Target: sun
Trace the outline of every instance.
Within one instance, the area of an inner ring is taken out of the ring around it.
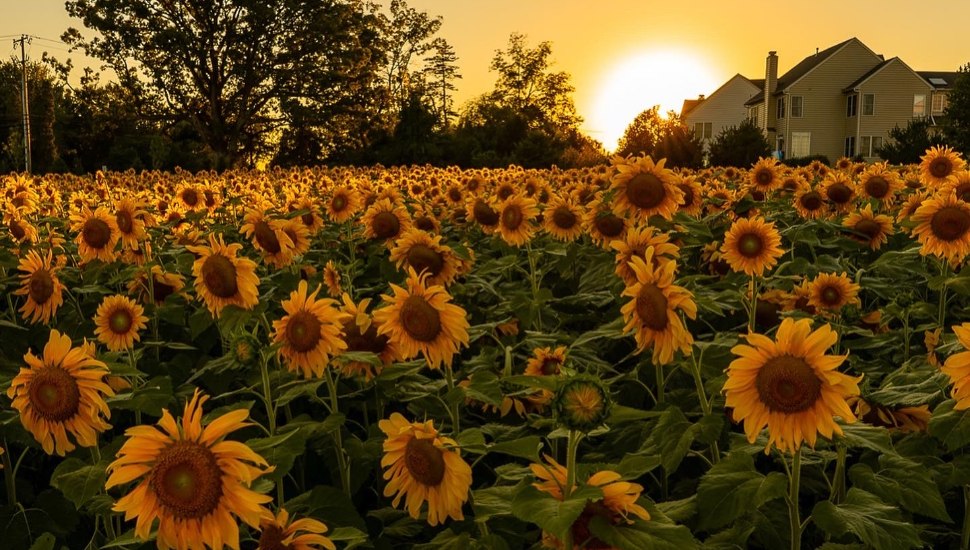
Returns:
[[[637,53],[624,58],[603,72],[599,79],[601,83],[586,123],[587,131],[594,137],[602,142],[607,149],[614,150],[625,129],[640,112],[658,104],[663,117],[671,110],[679,113],[684,99],[694,99],[700,94],[708,94],[719,86],[715,71],[711,69],[702,57],[686,50],[674,49],[664,49]]]

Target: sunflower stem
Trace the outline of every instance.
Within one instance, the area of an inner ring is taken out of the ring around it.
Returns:
[[[791,550],[800,550],[801,544],[801,521],[799,515],[798,502],[801,467],[801,448],[799,447],[794,453],[792,461],[792,465],[789,475],[789,490],[788,501],[790,521],[791,545]]]
[[[452,421],[453,431],[456,436],[460,431],[459,405],[458,400],[451,397],[446,396],[446,401],[449,407],[449,412]],[[451,367],[446,365],[442,368],[445,372],[446,382],[449,391],[448,392],[449,395],[453,393],[455,389],[454,377]]]
[[[352,224],[346,223],[347,234],[346,238],[349,245],[349,253],[350,263],[347,270],[347,275],[346,290],[347,294],[353,297],[353,283],[356,259],[356,244],[353,239],[353,229]]]
[[[837,450],[836,467],[830,496],[829,500],[836,504],[842,503],[846,495],[845,469],[847,452],[847,447],[840,442],[836,444]]]
[[[266,357],[262,356],[260,361],[262,385],[263,385],[263,398],[265,405],[269,427],[270,436],[275,435],[276,429],[276,413],[272,398],[270,378],[268,368],[268,361]]]
[[[663,365],[659,363],[654,364],[657,388],[656,401],[657,405],[664,403],[665,399],[665,380],[663,368]]]
[[[581,438],[581,434],[575,430],[570,430],[568,434],[567,446],[566,473],[566,482],[564,487],[562,487],[563,501],[568,500],[575,485],[577,474],[576,460],[579,443]],[[567,529],[563,536],[564,548],[569,549],[573,549],[573,543],[572,524]]]
[[[943,280],[943,284],[940,291],[938,314],[938,327],[944,328],[946,309],[946,302],[948,286],[949,267],[947,261],[943,260],[941,263],[941,276]]]
[[[693,353],[691,354],[692,372],[699,400],[701,405],[702,411],[705,416],[709,416],[712,411],[711,401],[708,400],[704,386],[700,370],[700,365],[703,360],[699,361]],[[718,442],[714,441],[711,445],[711,459],[712,465],[719,463],[720,454]],[[701,355],[703,358],[703,351]]]
[[[537,262],[530,242],[527,242],[527,255],[529,263],[531,288],[532,288],[533,307],[535,307],[536,314],[534,322],[535,329],[540,332],[542,331],[541,306],[539,296],[539,282],[536,275],[537,267]]]
[[[4,475],[5,485],[7,493],[7,501],[10,506],[16,506],[17,504],[15,476],[15,472],[11,465],[9,447],[5,438],[4,441],[4,452],[2,456]]]
[[[748,329],[750,333],[755,332],[756,308],[757,306],[757,289],[756,276],[752,274],[749,284],[749,308]]]
[[[334,431],[334,437],[338,462],[338,466],[340,470],[341,484],[343,491],[348,497],[352,497],[350,484],[350,468],[347,462],[342,442],[342,429],[339,425]],[[337,385],[330,368],[325,368],[326,381],[329,389],[331,406],[331,414],[339,414],[339,407]]]
[[[965,508],[961,542],[961,550],[966,550],[970,549],[970,486],[965,485],[963,488]]]

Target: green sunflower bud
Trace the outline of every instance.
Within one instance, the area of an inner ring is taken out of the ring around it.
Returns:
[[[245,367],[255,366],[259,364],[261,344],[255,337],[247,333],[234,337],[231,343],[229,353],[233,362],[240,366]]]
[[[602,425],[608,416],[612,405],[612,400],[607,388],[600,379],[589,376],[576,376],[563,381],[558,388],[553,404],[558,421],[565,428],[586,433]]]

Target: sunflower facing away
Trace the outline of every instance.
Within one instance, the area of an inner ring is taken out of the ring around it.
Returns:
[[[944,258],[953,265],[959,264],[970,252],[970,204],[960,200],[952,193],[940,195],[924,201],[910,218],[918,225],[912,230],[921,245],[920,255],[933,255],[939,258]]]
[[[258,540],[257,550],[315,550],[322,548],[329,550],[336,550],[334,543],[327,537],[323,535],[328,530],[325,524],[312,518],[303,518],[291,521],[288,512],[281,507],[275,516],[267,510],[261,519],[259,529],[261,534]]]
[[[462,345],[468,345],[468,322],[465,310],[451,302],[452,298],[442,286],[426,284],[427,275],[419,275],[410,267],[407,282],[407,289],[391,284],[393,295],[381,295],[387,305],[375,311],[373,317],[380,325],[378,333],[389,337],[390,341],[399,349],[404,360],[408,360],[422,354],[432,369],[438,369],[443,362],[450,369],[453,357]]]
[[[236,409],[212,420],[203,428],[202,406],[208,398],[197,389],[185,408],[179,424],[166,408],[156,426],[142,425],[126,429],[127,440],[118,452],[116,460],[108,466],[106,489],[138,480],[137,486],[116,502],[112,510],[125,513],[125,521],[136,519],[135,535],[142,540],[148,539],[155,519],[159,519],[157,537],[158,548],[183,550],[228,547],[239,550],[239,528],[235,516],[251,527],[258,528],[267,511],[262,505],[273,499],[248,488],[255,479],[273,470],[264,459],[243,443],[224,440],[227,435],[250,424],[246,422],[248,409]]]
[[[246,309],[252,309],[258,302],[258,286],[259,280],[255,273],[256,263],[249,259],[237,257],[238,252],[243,246],[237,243],[226,245],[222,236],[209,235],[209,246],[189,246],[188,249],[199,256],[192,266],[192,271],[195,278],[195,287],[198,297],[203,300],[213,316],[218,318],[223,308],[229,305],[233,305]]]
[[[286,314],[282,319],[273,322],[273,341],[281,345],[279,352],[284,358],[288,369],[292,372],[300,371],[305,378],[322,377],[331,357],[345,350],[347,346],[343,339],[342,331],[341,314],[334,306],[336,302],[329,298],[317,299],[317,295],[321,289],[320,285],[313,293],[308,295],[308,285],[306,281],[301,280],[296,291],[291,292],[289,299],[281,302]]]
[[[110,417],[110,411],[103,398],[115,394],[103,379],[109,372],[104,363],[93,358],[85,346],[73,348],[70,337],[53,330],[40,358],[28,351],[23,357],[29,368],[21,368],[7,392],[13,407],[19,411],[21,422],[41,445],[46,453],[63,456],[76,448],[68,437],[69,433],[82,448],[96,446],[99,433],[111,427],[104,420]]]
[[[99,341],[105,344],[110,351],[119,351],[131,348],[136,341],[140,341],[139,331],[145,328],[148,319],[144,314],[143,307],[125,296],[115,295],[105,298],[99,306],[94,319],[96,326],[95,333]]]
[[[423,423],[409,422],[399,413],[392,413],[390,418],[379,422],[379,427],[387,437],[383,445],[384,454],[380,465],[386,469],[382,477],[388,481],[383,493],[386,498],[394,495],[393,506],[397,508],[403,498],[408,512],[412,518],[418,519],[424,501],[428,503],[427,522],[433,526],[443,523],[449,517],[456,520],[464,519],[462,506],[467,499],[472,479],[471,467],[461,458],[456,450],[457,444],[453,439],[440,436],[430,420]]]
[[[731,266],[732,270],[754,276],[760,276],[777,263],[778,259],[784,252],[780,247],[781,238],[773,222],[767,223],[760,217],[746,219],[740,219],[734,222],[726,234],[725,239],[720,251],[724,260]]]
[[[22,314],[24,319],[32,323],[42,322],[47,324],[56,311],[63,303],[63,291],[65,287],[56,275],[57,267],[53,264],[53,253],[49,250],[43,256],[35,250],[31,250],[20,260],[18,269],[26,273],[20,275],[21,287],[14,291],[14,295],[26,296],[26,301],[19,310]]]
[[[656,164],[650,156],[630,158],[615,157],[613,161],[616,172],[611,179],[611,189],[614,193],[613,210],[618,217],[627,215],[636,220],[646,222],[651,216],[660,216],[669,221],[683,202],[683,191],[679,188],[676,175],[664,166],[666,159],[662,159]]]
[[[641,353],[652,345],[653,351],[653,362],[658,365],[669,364],[673,359],[674,354],[677,350],[690,355],[693,338],[684,325],[678,313],[682,312],[691,319],[695,319],[697,310],[691,293],[682,287],[673,284],[676,262],[665,262],[653,268],[653,247],[647,249],[644,260],[635,256],[629,264],[637,276],[636,283],[626,287],[621,295],[632,298],[620,309],[626,322],[624,333],[633,333],[637,343],[637,351]]]
[[[970,351],[962,351],[947,358],[942,368],[943,372],[948,375],[953,385],[951,395],[957,402],[954,408],[958,410],[964,410],[970,407]],[[959,342],[965,350],[970,350],[970,323],[964,323],[952,328]]]
[[[458,261],[451,248],[441,243],[442,237],[438,235],[432,235],[416,228],[401,235],[394,244],[390,252],[390,260],[394,262],[399,269],[410,268],[419,274],[428,273],[427,283],[434,285],[448,286],[458,275],[457,267]]]
[[[833,356],[824,354],[837,340],[836,334],[827,323],[813,332],[810,320],[786,318],[782,322],[773,341],[763,334],[751,333],[745,336],[748,343],[735,346],[731,350],[737,357],[727,368],[728,378],[722,390],[726,395],[726,406],[733,408],[734,422],[743,422],[748,441],[753,443],[766,425],[769,433],[766,453],[774,445],[784,452],[795,452],[805,440],[814,447],[819,433],[828,438],[843,432],[832,417],[837,416],[851,424],[857,420],[846,402],[847,397],[859,394],[858,382],[862,379],[840,373],[836,370],[847,356]]]

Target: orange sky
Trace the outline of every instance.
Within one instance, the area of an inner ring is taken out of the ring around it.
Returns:
[[[970,60],[970,48],[955,27],[932,31],[942,21],[970,20],[970,3],[963,0],[939,1],[915,11],[911,0],[859,1],[817,0],[808,4],[767,0],[663,2],[644,0],[505,0],[409,0],[410,6],[444,17],[441,33],[455,48],[464,78],[458,82],[458,103],[490,90],[495,78],[487,69],[496,49],[503,48],[511,31],[525,33],[533,45],[543,40],[552,41],[555,68],[569,72],[576,90],[575,101],[586,131],[612,148],[623,125],[640,111],[660,102],[664,109],[680,103],[672,99],[707,94],[738,72],[755,79],[763,76],[766,51],[777,49],[781,73],[809,54],[854,36],[885,57],[898,56],[915,70],[954,70]],[[27,33],[54,39],[73,23],[64,10],[64,0],[2,0],[4,16],[0,21],[0,53],[14,53],[9,36]],[[32,45],[35,55],[47,48],[52,54],[67,56],[54,44],[38,40]],[[626,65],[626,72],[617,75],[618,67]]]

